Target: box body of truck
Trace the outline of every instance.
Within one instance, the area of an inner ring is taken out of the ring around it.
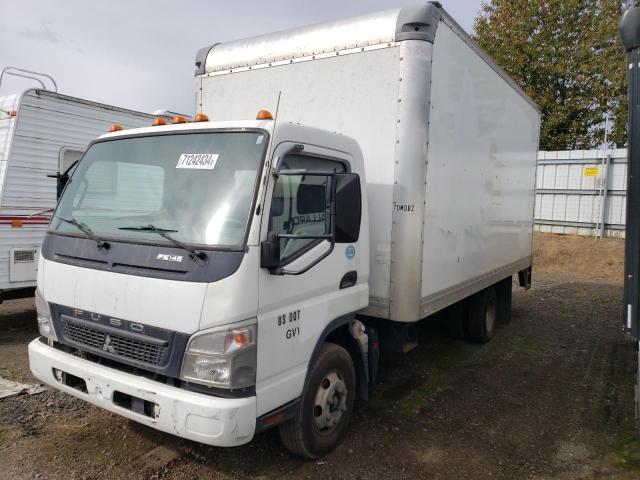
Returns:
[[[366,399],[375,380],[382,329],[404,332],[419,320],[450,306],[472,340],[489,341],[498,319],[510,313],[511,275],[530,271],[539,113],[531,102],[436,3],[416,8],[400,9],[203,48],[196,57],[198,113],[193,122],[118,131],[93,141],[63,192],[41,249],[36,300],[41,336],[28,346],[32,372],[40,380],[106,409],[158,429],[211,445],[232,446],[249,442],[255,433],[279,424],[282,441],[292,452],[313,459],[332,450],[345,433],[357,394]]]
[[[147,114],[68,96],[42,89],[29,89],[24,92],[0,97],[0,299],[32,294],[36,283],[36,269],[39,249],[56,202],[56,180],[46,176],[66,171],[74,162],[80,159],[91,141],[108,130],[111,124],[117,123],[130,128],[148,125],[154,117]]]
[[[278,113],[276,121],[298,123],[341,133],[356,139],[363,152],[367,176],[370,223],[370,300],[366,315],[403,322],[415,322],[502,279],[531,266],[535,176],[540,114],[525,93],[473,43],[466,33],[442,10],[430,6],[388,11],[328,25],[324,24],[218,45],[200,51],[197,80],[198,108],[216,120],[247,118],[262,106]]]

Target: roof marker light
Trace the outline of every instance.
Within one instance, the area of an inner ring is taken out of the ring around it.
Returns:
[[[112,124],[109,130],[110,134],[111,133],[123,130],[124,129],[122,125],[118,124]]]
[[[174,124],[178,124],[187,123],[188,121],[186,117],[182,115],[175,115],[174,117],[173,115],[172,123]]]
[[[160,126],[167,125],[167,121],[164,118],[160,117],[156,117],[153,121],[152,126]]]
[[[205,122],[209,121],[209,117],[206,114],[202,113],[197,113],[194,117],[193,122]]]
[[[272,114],[268,110],[262,109],[258,112],[256,119],[259,120],[273,120],[273,118]]]

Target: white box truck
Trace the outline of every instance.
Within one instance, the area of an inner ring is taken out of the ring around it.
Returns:
[[[13,67],[5,67],[0,72],[0,87],[3,79],[10,75],[30,78],[40,83],[41,88],[33,88],[17,93],[0,96],[0,300],[32,296],[36,285],[36,269],[39,249],[49,223],[51,213],[56,204],[56,180],[47,176],[66,171],[81,157],[89,143],[114,123],[135,127],[146,125],[153,119],[151,115],[64,95],[57,93],[57,86],[51,76]],[[51,83],[49,91],[45,88],[47,83]]]
[[[285,446],[299,455],[313,459],[333,449],[347,428],[356,394],[366,398],[375,381],[379,345],[405,349],[412,346],[411,326],[445,308],[458,333],[480,342],[490,340],[497,322],[509,318],[512,275],[519,274],[523,286],[530,280],[536,159],[540,115],[533,103],[435,2],[417,8],[399,9],[207,47],[198,53],[196,75],[199,113],[192,122],[120,131],[99,137],[89,148],[64,190],[42,247],[36,297],[41,336],[29,345],[31,371],[40,380],[89,402],[159,430],[210,445],[231,446],[248,443],[257,432],[278,425]]]

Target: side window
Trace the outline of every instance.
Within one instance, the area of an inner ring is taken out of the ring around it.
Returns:
[[[286,234],[309,235],[317,235],[325,233],[325,211],[327,178],[322,176],[288,175],[279,176],[274,188],[269,220],[269,231]],[[345,165],[338,161],[303,155],[287,155],[280,166],[285,170],[328,171],[345,172]],[[313,239],[280,239],[280,260],[289,259],[302,252],[309,246],[318,241]]]

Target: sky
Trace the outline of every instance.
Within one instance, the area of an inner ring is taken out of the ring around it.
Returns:
[[[251,0],[222,1],[214,0],[113,0],[103,1],[71,0],[0,0],[0,16],[3,20],[0,32],[0,67],[13,66],[47,73],[54,77],[61,93],[122,107],[149,112],[164,109],[192,115],[195,108],[194,58],[197,50],[203,46],[305,25],[388,9],[426,3],[414,0],[315,0],[275,0],[271,2]],[[467,31],[471,30],[482,0],[442,0],[443,6]],[[13,77],[5,77],[0,88],[0,95],[19,92],[34,83]]]

